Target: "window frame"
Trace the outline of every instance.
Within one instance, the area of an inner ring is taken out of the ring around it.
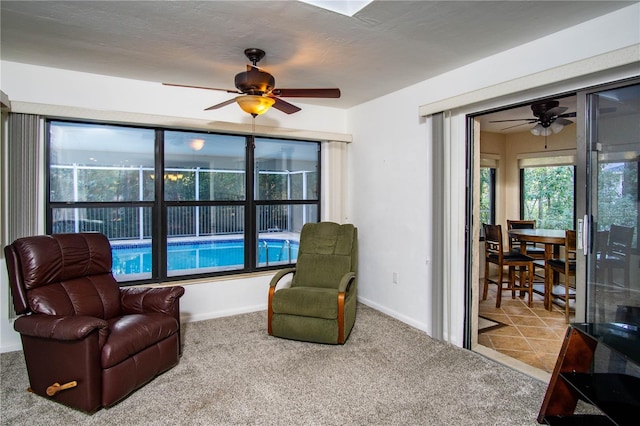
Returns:
[[[257,210],[259,206],[280,205],[309,205],[315,207],[315,216],[309,219],[319,223],[322,209],[322,145],[320,141],[263,136],[257,137],[251,134],[233,134],[200,130],[126,124],[69,119],[47,118],[45,122],[45,227],[47,235],[53,232],[53,213],[55,208],[136,208],[140,207],[151,208],[152,225],[151,238],[151,253],[152,259],[151,277],[147,278],[119,281],[120,286],[124,286],[163,282],[179,281],[253,273],[280,269],[292,266],[296,262],[289,259],[289,263],[262,266],[258,265],[258,242],[261,235],[257,222]],[[146,129],[154,131],[154,167],[156,176],[164,176],[165,169],[164,136],[165,132],[190,132],[196,134],[224,135],[245,138],[245,195],[244,200],[165,200],[163,179],[154,179],[154,199],[150,201],[100,202],[72,201],[51,201],[51,123],[61,123]],[[244,250],[244,267],[240,269],[213,271],[176,275],[169,275],[167,269],[168,222],[168,209],[177,206],[181,207],[198,206],[242,206],[244,210],[244,230],[243,234]],[[259,200],[255,191],[255,172],[254,155],[256,139],[308,143],[315,144],[317,148],[317,196],[313,199],[305,199]]]

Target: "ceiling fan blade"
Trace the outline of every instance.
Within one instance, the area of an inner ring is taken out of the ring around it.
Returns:
[[[564,107],[558,106],[553,108],[552,108],[543,113],[545,114],[543,115],[550,116],[556,116],[561,114],[565,112],[568,108],[569,107]]]
[[[231,104],[235,102],[236,102],[236,98],[233,98],[231,99],[218,104],[212,106],[205,109],[205,111],[217,109]]]
[[[554,122],[562,125],[565,126],[573,123],[573,121],[565,119],[566,118],[557,118]]]
[[[200,89],[219,91],[223,91],[229,93],[236,93],[240,94],[241,92],[234,90],[227,89],[215,88],[200,86],[186,85],[178,84],[166,83],[162,83],[163,85],[175,87],[191,88]]]
[[[271,95],[283,97],[295,97],[318,98],[340,98],[341,94],[340,89],[336,88],[310,88],[306,89],[276,89],[272,90]]]
[[[276,97],[272,97],[275,101],[273,108],[275,108],[287,114],[291,114],[297,112],[301,110],[302,109],[294,105]]]
[[[522,118],[524,119],[516,119],[500,120],[488,121],[491,123],[506,122],[523,121],[527,121],[527,123],[522,123],[524,124],[533,123],[539,120],[535,119],[527,118]]]
[[[529,123],[524,123],[518,124],[504,128],[500,129],[501,131],[506,130],[517,127],[530,124],[534,123],[532,122],[527,122]],[[512,120],[505,120],[508,121],[514,121]]]
[[[572,112],[570,113],[562,114],[557,117],[576,117],[576,112]]]

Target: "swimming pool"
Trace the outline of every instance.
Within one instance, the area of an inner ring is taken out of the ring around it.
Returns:
[[[244,239],[230,239],[226,240],[194,240],[168,243],[167,262],[167,272],[169,276],[182,275],[186,273],[197,273],[240,269],[244,269]],[[113,259],[112,264],[114,276],[133,276],[140,278],[151,275],[151,246],[150,242],[123,244],[112,244],[112,251]],[[260,239],[258,246],[258,266],[266,266],[292,263],[297,259],[299,242],[291,240],[271,239]]]

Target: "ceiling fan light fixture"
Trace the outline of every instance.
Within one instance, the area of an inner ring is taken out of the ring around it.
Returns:
[[[264,113],[269,110],[271,106],[275,105],[275,99],[269,97],[257,95],[243,95],[245,96],[240,96],[235,99],[240,108],[247,113],[253,116],[260,115]]]
[[[544,127],[543,125],[539,123],[529,131],[535,136],[548,136],[552,134],[552,130],[548,127]]]
[[[551,130],[556,134],[562,131],[564,127],[565,126],[559,123],[555,122],[550,125]]]
[[[541,135],[544,128],[541,124],[537,124],[537,125],[533,127],[530,131],[534,136],[539,136]]]

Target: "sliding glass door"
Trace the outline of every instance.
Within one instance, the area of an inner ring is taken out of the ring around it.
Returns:
[[[586,168],[586,215],[584,219],[582,246],[586,261],[586,321],[591,322],[623,322],[640,324],[640,265],[638,235],[640,220],[640,189],[638,185],[640,166],[640,83],[635,82],[583,94],[586,110],[585,154]]]

